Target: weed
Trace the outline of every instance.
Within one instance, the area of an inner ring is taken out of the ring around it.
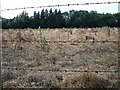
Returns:
[[[41,46],[42,49],[45,49],[45,45],[47,45],[47,41],[45,37],[42,35],[42,31],[39,26],[39,30],[37,36],[37,41]]]

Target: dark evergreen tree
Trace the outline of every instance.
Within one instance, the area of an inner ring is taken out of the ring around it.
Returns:
[[[44,9],[42,9],[41,14],[41,19],[40,26],[41,28],[45,28],[45,13]]]
[[[112,14],[108,13],[106,14],[102,14],[98,13],[95,11],[87,12],[89,11],[82,10],[78,11],[72,10],[68,12],[61,13],[61,10],[57,11],[57,9],[56,8],[54,12],[53,13],[52,8],[49,10],[49,13],[47,9],[45,10],[43,9],[40,14],[40,12],[37,12],[35,11],[33,16],[29,17],[27,12],[23,11],[23,12],[12,19],[10,19],[2,18],[2,28],[4,29],[13,28],[17,29],[18,27],[18,29],[23,28],[21,29],[28,28],[38,28],[40,26],[42,28],[61,28],[65,27],[70,28],[76,28],[74,27],[78,28],[83,27],[81,28],[96,27],[101,27],[105,26],[112,27],[120,27],[120,13]]]
[[[91,11],[89,14],[87,21],[87,27],[92,27],[90,28],[95,27],[99,27],[100,18],[98,13],[95,11]]]
[[[117,27],[120,27],[120,13],[115,13],[117,14],[114,14],[115,20],[116,25],[115,23],[116,28]]]
[[[51,10],[50,8],[49,15],[47,22],[48,28],[54,28],[54,19],[55,19],[53,11],[52,13],[52,8]]]
[[[62,15],[61,11],[59,10],[57,13],[55,10],[55,18],[56,16],[55,21],[56,21],[55,24],[56,26],[54,27],[59,28],[61,28],[66,26],[65,21],[65,20]]]

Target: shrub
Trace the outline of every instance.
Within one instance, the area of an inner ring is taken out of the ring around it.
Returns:
[[[45,49],[45,45],[47,44],[47,40],[46,39],[42,34],[42,31],[39,26],[39,29],[37,37],[37,42],[40,44],[42,49]]]

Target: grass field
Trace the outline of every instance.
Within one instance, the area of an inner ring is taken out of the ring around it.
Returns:
[[[118,66],[118,29],[116,28],[97,28],[81,29],[83,28],[75,29],[67,29],[63,28],[65,29],[47,29],[35,30],[31,29],[19,30],[3,30],[2,35],[2,50],[3,54],[2,61],[2,71],[3,87],[6,88],[29,88],[27,87],[38,88],[117,88],[118,86],[118,72],[117,74]]]

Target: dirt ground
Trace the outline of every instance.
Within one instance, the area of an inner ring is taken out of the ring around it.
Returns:
[[[64,38],[72,32],[70,32],[66,34],[64,33],[55,33],[59,31],[60,30],[57,30],[52,33],[52,37],[46,33],[50,33],[46,31],[42,33],[46,38],[47,43],[38,43],[36,39],[38,37],[34,34],[38,32],[31,30],[26,30],[27,33],[23,33],[22,29],[19,37],[19,32],[14,30],[14,31],[5,30],[2,34],[2,73],[3,87],[6,88],[117,88],[119,83],[118,78],[118,41],[116,36],[110,36],[110,38],[109,39],[104,36],[103,40],[99,40],[99,41],[94,37],[87,37],[91,34],[90,30],[84,32],[88,32],[85,35],[81,36],[81,41],[76,40],[74,36],[73,40],[72,38],[77,30],[73,30],[74,32],[73,36],[69,36],[69,38]],[[116,28],[112,30],[116,30],[116,32],[112,31],[111,35],[117,35]],[[54,36],[58,34],[58,39],[53,39]],[[96,37],[100,36],[98,32]],[[62,37],[63,39],[59,38]]]

